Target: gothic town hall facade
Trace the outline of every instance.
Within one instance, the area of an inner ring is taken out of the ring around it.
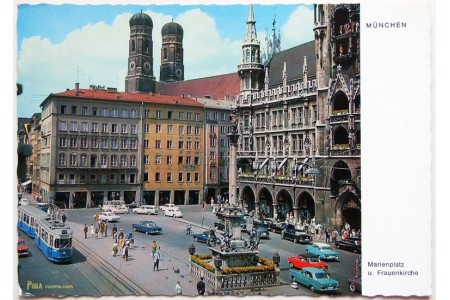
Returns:
[[[314,40],[283,51],[276,48],[279,40],[275,33],[264,50],[256,34],[256,21],[251,7],[246,21],[247,26],[242,47],[242,60],[238,68],[240,83],[240,93],[236,99],[235,112],[238,116],[237,167],[237,193],[239,203],[248,209],[275,219],[297,221],[314,219],[325,226],[339,227],[348,222],[352,228],[361,229],[361,178],[360,101],[360,62],[359,5],[355,4],[314,5]]]

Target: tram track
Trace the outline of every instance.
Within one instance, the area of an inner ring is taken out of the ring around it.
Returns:
[[[131,295],[135,296],[146,295],[151,295],[149,291],[145,290],[132,279],[103,258],[81,242],[78,238],[73,237],[74,247],[82,256],[90,258],[82,266],[83,270],[79,270],[84,273],[89,280],[94,281],[93,284],[98,287],[102,296],[118,296]],[[87,265],[91,269],[89,270],[83,269]],[[97,278],[90,278],[94,273]]]

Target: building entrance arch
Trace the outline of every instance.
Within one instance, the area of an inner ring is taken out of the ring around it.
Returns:
[[[339,226],[343,226],[347,222],[351,228],[356,230],[361,229],[361,204],[359,199],[352,191],[347,191],[340,196],[336,203],[335,210],[335,225]]]
[[[292,215],[293,218],[293,202],[292,198],[290,194],[287,190],[283,189],[278,192],[278,193],[276,197],[276,219],[282,221],[286,221],[284,220]]]
[[[267,188],[263,188],[259,191],[258,196],[259,201],[260,213],[259,211],[261,217],[272,218],[274,217],[273,199],[271,194],[269,190]]]
[[[305,191],[306,192],[302,192],[298,198],[298,214],[297,218],[302,221],[307,221],[309,222],[315,215],[315,204],[314,199],[309,193]]]
[[[241,195],[243,203],[243,206],[246,210],[247,208],[248,213],[255,211],[255,195],[251,187],[250,186],[246,186],[242,189],[242,193]]]

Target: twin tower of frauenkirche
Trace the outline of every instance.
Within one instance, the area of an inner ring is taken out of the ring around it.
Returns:
[[[144,93],[155,93],[156,87],[156,79],[154,75],[152,30],[153,30],[153,22],[150,16],[141,12],[132,16],[129,22],[130,28],[130,32],[128,66],[128,72],[125,81],[125,91],[129,93],[141,92]],[[255,20],[252,5],[250,5],[247,21],[247,26],[242,46],[243,55],[242,62],[238,67],[238,73],[241,80],[241,90],[245,95],[250,94],[260,89],[264,79],[264,67],[261,61],[260,44],[256,34]],[[184,81],[183,28],[178,24],[172,21],[164,25],[161,30],[162,38],[161,56],[160,77],[160,82]]]
[[[125,81],[125,91],[129,93],[139,92],[146,93],[155,93],[156,85],[156,80],[154,75],[153,52],[153,42],[152,38],[153,22],[150,16],[141,12],[132,16],[129,22],[130,28],[129,53],[128,62],[128,72]],[[183,28],[178,24],[173,21],[164,25],[161,31],[162,37],[160,77],[161,82],[184,81],[183,46]]]

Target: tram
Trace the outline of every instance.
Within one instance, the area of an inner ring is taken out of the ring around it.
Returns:
[[[17,227],[29,236],[34,239],[34,242],[37,246],[50,261],[58,263],[62,263],[71,262],[73,251],[72,238],[73,232],[71,228],[60,219],[56,217],[57,206],[51,210],[51,213],[47,213],[36,207],[30,205],[26,206],[18,206],[18,220]]]

